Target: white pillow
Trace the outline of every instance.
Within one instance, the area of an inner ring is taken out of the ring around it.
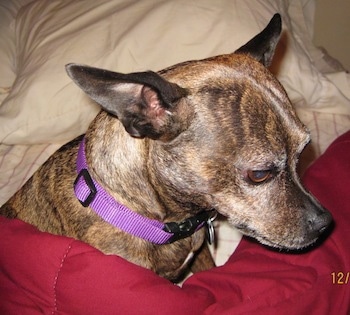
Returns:
[[[15,21],[18,10],[24,5],[32,0],[14,0],[10,1],[0,1],[0,30],[1,28],[0,37],[0,104],[8,94],[13,83],[16,77],[15,68]]]
[[[302,27],[294,27],[294,18],[290,11],[298,18],[304,18],[298,0],[283,1],[269,0],[202,0],[198,1],[176,0],[156,0],[140,1],[106,0],[64,1],[36,0],[20,10],[16,22],[16,80],[9,95],[0,107],[0,141],[9,144],[29,144],[67,141],[84,132],[98,111],[98,107],[74,85],[65,73],[64,64],[75,62],[122,72],[128,72],[146,70],[159,70],[172,64],[190,59],[199,59],[218,54],[231,52],[246,42],[264,28],[274,14],[278,12],[282,14],[284,28],[287,32],[287,43],[282,61],[278,65],[278,76],[294,102],[305,105],[326,106],[328,101],[323,102],[325,83],[320,79],[321,75],[310,61],[310,56],[302,41]]]

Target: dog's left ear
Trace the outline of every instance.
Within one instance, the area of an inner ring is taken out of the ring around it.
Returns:
[[[279,40],[281,32],[282,26],[281,18],[280,14],[275,14],[270,21],[263,31],[258,34],[247,43],[237,50],[236,49],[235,53],[241,53],[249,55],[263,64],[264,66],[269,67],[271,64],[275,49]]]
[[[177,115],[173,115],[174,109],[181,98],[187,95],[187,91],[174,83],[169,82],[158,74],[153,71],[124,74],[77,64],[67,64],[66,69],[68,74],[77,85],[106,111],[117,117],[122,123],[127,132],[134,137],[142,138],[147,137],[154,139],[168,139],[173,137],[180,132],[181,121],[177,121]]]

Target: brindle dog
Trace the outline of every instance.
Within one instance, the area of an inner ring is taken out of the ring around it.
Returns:
[[[205,242],[205,229],[200,228],[210,217],[213,209],[223,215],[242,232],[272,247],[291,249],[301,249],[315,242],[331,222],[331,216],[302,186],[297,176],[296,167],[299,155],[310,139],[307,130],[299,120],[283,87],[268,70],[281,30],[281,18],[277,13],[264,30],[234,53],[201,60],[184,62],[160,71],[123,74],[76,64],[67,65],[67,71],[72,80],[101,106],[102,110],[91,124],[85,135],[70,142],[57,151],[0,210],[1,214],[10,218],[18,218],[36,226],[42,231],[73,237],[88,243],[107,254],[116,254],[136,264],[153,270],[160,275],[172,280],[178,278],[194,253],[200,252],[192,267],[194,271],[208,268],[214,265]],[[158,243],[149,236],[139,235],[139,226],[143,224],[143,219],[160,224],[160,231],[171,234],[173,238]],[[124,209],[106,210],[108,214],[101,214],[96,205],[100,201],[105,212],[105,201],[99,190],[98,184],[110,200],[115,200]],[[86,163],[77,170],[76,165],[79,148]],[[119,215],[128,217],[132,221],[121,224]],[[72,188],[76,180],[76,190],[83,189],[82,196]],[[130,213],[137,213],[135,221]],[[136,232],[129,225],[137,225]],[[116,225],[110,217],[116,216]]]

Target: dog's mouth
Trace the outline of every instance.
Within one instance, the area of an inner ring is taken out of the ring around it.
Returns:
[[[233,226],[243,234],[256,240],[262,244],[267,246],[271,248],[283,251],[301,251],[310,248],[314,245],[320,241],[320,235],[316,234],[307,236],[305,235],[301,237],[292,237],[290,236],[286,237],[282,237],[277,241],[271,239],[270,237],[263,235],[256,230],[251,228],[244,224],[236,224]],[[322,239],[326,238],[323,235]]]

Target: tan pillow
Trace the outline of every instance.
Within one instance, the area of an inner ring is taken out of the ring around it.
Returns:
[[[282,13],[284,29],[288,32],[281,46],[285,45],[284,56],[278,68],[278,76],[294,102],[302,106],[313,106],[319,110],[325,110],[329,104],[326,93],[333,92],[329,83],[312,64],[307,48],[304,44],[306,29],[300,0],[283,1],[269,0],[202,0],[198,1],[176,0],[166,0],[130,1],[116,0],[54,1],[36,0],[21,8],[16,18],[16,65],[15,69],[16,79],[9,94],[0,106],[0,142],[10,144],[22,144],[43,143],[67,141],[80,134],[84,133],[89,123],[97,113],[98,107],[75,86],[65,73],[65,64],[75,62],[122,72],[128,72],[144,70],[158,70],[178,62],[190,59],[199,59],[218,54],[232,52],[264,28],[275,12]],[[338,97],[337,104],[348,101]]]

